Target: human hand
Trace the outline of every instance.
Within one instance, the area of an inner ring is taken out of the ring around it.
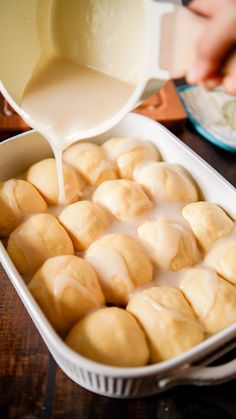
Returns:
[[[189,83],[201,83],[207,87],[212,88],[222,83],[226,92],[230,94],[236,94],[236,0],[193,0],[189,6],[192,11],[208,18],[208,22],[202,35],[199,40],[197,47],[197,58],[194,65],[188,72],[186,78]]]

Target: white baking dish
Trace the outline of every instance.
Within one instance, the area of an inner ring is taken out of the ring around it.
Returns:
[[[158,364],[136,368],[119,368],[102,365],[89,360],[73,352],[60,338],[49,323],[28,290],[24,282],[12,263],[2,243],[0,243],[0,260],[15,288],[54,358],[63,371],[74,381],[84,387],[96,393],[112,397],[123,398],[146,396],[160,392],[174,385],[190,383],[199,385],[208,384],[215,384],[236,377],[236,359],[225,364],[215,367],[205,367],[210,361],[236,346],[236,324],[213,336],[186,352],[172,359]],[[121,123],[107,133],[91,140],[98,143],[102,142],[110,136],[135,136],[152,141],[160,151],[164,160],[170,162],[176,162],[184,166],[192,175],[199,185],[206,199],[222,206],[232,217],[236,219],[236,191],[227,181],[165,128],[152,120],[136,114],[129,114]],[[52,154],[49,144],[37,133],[32,131],[13,138],[4,142],[0,145],[0,180],[5,180],[21,173],[31,164]]]

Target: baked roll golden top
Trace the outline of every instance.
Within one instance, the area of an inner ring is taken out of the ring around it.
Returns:
[[[66,342],[69,346],[81,355],[99,363],[120,367],[137,367],[147,365],[149,358],[149,351],[145,336],[141,328],[136,320],[131,314],[124,310],[116,307],[111,307],[98,310],[86,316],[73,327],[67,337]]]
[[[96,308],[96,309],[105,304],[105,300],[95,272],[88,262],[74,255],[66,255],[49,258],[35,274],[28,285],[29,289],[49,320],[58,332],[65,333],[83,316],[89,311]]]
[[[102,148],[95,144],[83,142],[79,142],[69,147],[63,154],[63,160],[68,163],[76,169],[88,184],[93,186],[97,186],[106,180],[113,179],[117,179],[117,174],[115,166],[108,160]]]
[[[236,240],[229,240],[215,245],[212,249],[206,256],[205,260],[205,264],[216,271],[219,275],[233,284],[236,285]]]
[[[76,250],[82,250],[86,249],[89,245],[97,239],[103,234],[104,234],[109,225],[110,220],[108,212],[97,203],[89,201],[79,201],[79,202],[72,204],[68,206],[60,213],[59,218],[60,223],[64,226],[72,240]]]
[[[7,250],[13,262],[20,273],[25,274],[30,274],[35,273],[38,268],[50,257],[61,255],[73,254],[74,250],[72,242],[66,231],[55,217],[49,214],[38,214],[33,215],[20,225],[10,234],[7,245]]]
[[[54,158],[50,158],[38,162],[31,166],[28,170],[25,175],[26,180],[33,184],[39,191],[45,199],[49,205],[55,205],[59,204],[59,192],[57,172],[56,162]],[[79,200],[82,195],[82,183],[78,176],[76,172],[72,167],[65,163],[63,163],[63,171],[64,185],[65,197],[66,203],[74,202]]]
[[[188,173],[180,165],[162,162],[152,162],[138,168],[134,172],[134,179],[142,185],[149,191],[156,201],[163,201],[174,202],[178,201],[187,202],[194,202],[198,200],[198,191],[193,181]]]
[[[116,180],[103,182],[96,190],[93,195],[93,201],[98,202],[103,206],[109,210],[117,219],[124,221],[137,217],[141,215],[152,208],[152,203],[148,196],[139,184],[133,181],[127,180],[121,179],[123,180]]]
[[[161,269],[176,271],[185,267],[194,265],[197,261],[199,257],[199,252],[197,248],[195,239],[191,231],[182,224],[179,223],[174,220],[161,219],[154,221],[147,221],[137,229],[138,235],[148,246],[148,247],[153,259]]]
[[[234,227],[234,223],[228,216],[225,211],[215,204],[204,201],[200,201],[198,202],[189,204],[182,209],[182,213],[183,217],[187,220],[193,232],[196,237],[201,248],[206,252],[214,242],[218,239],[228,234],[232,231]]]
[[[203,340],[203,332],[200,325],[197,320],[192,309],[181,292],[175,288],[167,287],[152,287],[140,292],[136,292],[131,298],[127,306],[127,310],[133,314],[137,319],[142,327],[148,339],[151,356],[151,363],[159,362],[168,359],[181,353],[199,343]]]
[[[192,268],[185,275],[182,282],[181,287],[182,290],[197,315],[205,327],[206,333],[216,333],[236,322],[236,288],[219,276],[213,271],[201,268]]]
[[[140,286],[145,283],[152,280],[153,274],[153,268],[149,258],[143,249],[137,241],[127,235],[119,234],[109,234],[104,236],[92,244],[88,249],[85,255],[86,260],[91,263],[97,273],[101,285],[107,302],[119,305],[127,305],[129,293],[133,291],[135,287]]]
[[[151,142],[147,141],[140,140],[139,138],[128,138],[114,137],[111,138],[103,144],[103,148],[105,151],[109,159],[117,164],[120,177],[127,179],[133,179],[133,174],[135,167],[148,161],[160,161],[160,154],[156,148]]]
[[[8,235],[28,216],[35,213],[39,213],[43,212],[47,210],[47,204],[43,198],[34,186],[30,183],[20,179],[12,179],[0,183],[0,237],[4,237]]]

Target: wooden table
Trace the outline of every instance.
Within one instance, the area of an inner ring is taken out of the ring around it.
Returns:
[[[83,389],[71,381],[56,365],[14,290],[4,271],[1,268],[0,273],[0,418],[35,419],[65,418],[74,419],[111,419],[115,418],[138,419],[174,419],[185,418],[198,419],[205,418],[219,419],[236,418],[236,380],[226,384],[215,387],[195,387],[189,386],[174,388],[162,394],[144,399],[130,400],[115,400],[95,395]],[[227,153],[205,141],[193,131],[190,125],[179,137],[220,172],[227,179],[236,187],[236,154]],[[4,133],[0,139],[8,138],[10,133]]]

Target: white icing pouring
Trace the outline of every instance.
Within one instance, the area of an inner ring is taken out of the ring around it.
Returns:
[[[118,79],[91,68],[84,66],[61,57],[53,57],[49,59],[45,56],[40,59],[33,72],[32,76],[25,89],[21,103],[21,108],[25,111],[27,123],[45,136],[52,148],[55,156],[57,167],[59,191],[59,202],[62,204],[65,200],[64,184],[62,168],[62,152],[70,145],[79,139],[83,139],[83,132],[90,129],[97,128],[116,114],[128,100],[135,89],[135,85],[121,79]],[[96,178],[99,174],[101,168],[97,168],[97,173],[92,174]],[[97,104],[96,97],[99,97],[99,107]]]

